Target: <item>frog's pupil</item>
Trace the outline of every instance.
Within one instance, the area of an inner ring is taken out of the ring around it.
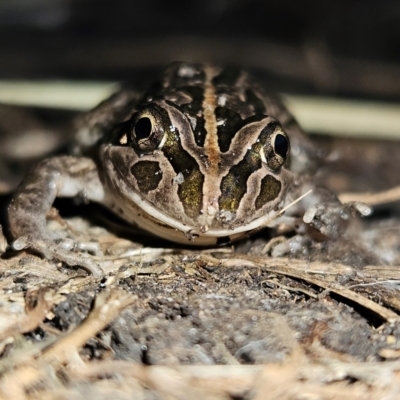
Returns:
[[[286,157],[288,150],[288,142],[285,136],[278,134],[275,138],[275,144],[274,149],[275,147],[275,152],[282,157]]]
[[[138,119],[138,120],[135,125],[135,135],[137,140],[139,140],[144,139],[149,137],[152,131],[152,125],[150,119],[146,117],[145,117]]]

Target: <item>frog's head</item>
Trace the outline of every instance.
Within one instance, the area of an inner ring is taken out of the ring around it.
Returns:
[[[174,86],[164,84],[155,96],[147,94],[113,144],[106,144],[103,148],[104,162],[108,183],[120,213],[143,228],[168,239],[185,243],[191,238],[198,245],[214,244],[221,238],[232,240],[262,225],[266,225],[283,203],[292,174],[287,170],[290,150],[289,139],[278,121],[266,115],[249,111],[249,106],[232,87],[218,86],[216,78],[222,73],[212,69],[190,64],[178,64]]]

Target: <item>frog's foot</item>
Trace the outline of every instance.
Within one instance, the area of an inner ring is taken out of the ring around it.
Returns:
[[[303,217],[304,222],[314,228],[325,236],[330,239],[335,239],[341,236],[345,231],[349,223],[351,217],[358,213],[363,216],[367,216],[372,213],[372,209],[364,203],[360,202],[351,202],[343,204],[326,202],[326,203],[315,204],[308,208]]]
[[[30,236],[23,236],[15,240],[12,244],[13,249],[19,251],[25,248],[30,248],[44,255],[48,259],[52,259],[54,258],[64,262],[70,266],[79,266],[91,273],[95,279],[104,275],[103,271],[99,265],[90,258],[88,254],[82,253],[82,251],[87,251],[96,255],[101,254],[99,244],[94,242],[77,242],[70,239],[65,239],[54,241],[47,239],[34,238]]]

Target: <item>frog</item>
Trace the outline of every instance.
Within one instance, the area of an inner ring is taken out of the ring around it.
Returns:
[[[285,224],[294,228],[299,238],[308,234],[304,227],[313,229],[329,240],[337,238],[344,232],[353,214],[370,215],[370,208],[358,202],[342,204],[334,193],[314,183],[313,175],[322,161],[318,150],[277,96],[268,94],[247,71],[238,68],[188,62],[176,62],[167,66],[159,78],[143,93],[128,89],[121,89],[92,110],[79,116],[73,123],[74,145],[71,154],[49,157],[37,164],[27,175],[15,192],[8,208],[8,221],[15,251],[28,247],[50,259],[54,258],[72,266],[80,266],[96,277],[102,276],[103,270],[86,252],[97,252],[93,243],[82,243],[56,236],[47,229],[47,216],[57,197],[75,197],[103,205],[131,225],[164,239],[183,245],[207,247],[232,243],[263,229]]]

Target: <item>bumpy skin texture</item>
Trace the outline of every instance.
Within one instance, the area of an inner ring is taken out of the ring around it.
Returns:
[[[95,109],[77,119],[75,155],[47,159],[34,168],[17,190],[9,207],[9,220],[11,232],[16,239],[14,249],[29,247],[50,258],[56,258],[70,265],[80,265],[98,277],[103,272],[82,250],[96,251],[90,246],[51,236],[46,227],[46,217],[56,197],[69,197],[80,196],[88,200],[102,203],[128,221],[152,233],[177,242],[199,245],[211,245],[235,240],[263,227],[290,221],[295,225],[307,209],[306,222],[328,237],[338,237],[346,228],[352,207],[342,205],[334,195],[325,189],[314,187],[308,173],[313,171],[318,163],[317,152],[287,110],[274,98],[265,95],[245,72],[233,69],[215,68],[198,64],[176,63],[166,69],[160,80],[146,93],[141,96],[131,91],[121,91],[102,103]],[[310,188],[313,192],[288,210],[283,217],[276,218],[280,210],[304,194]]]
[[[84,245],[79,245],[68,240],[61,243],[48,232],[46,225],[46,217],[56,197],[70,197],[79,196],[89,200],[101,202],[105,197],[103,187],[99,179],[98,171],[94,162],[90,158],[65,156],[46,159],[35,167],[28,175],[21,184],[14,195],[8,210],[10,231],[17,240],[14,244],[15,249],[29,247],[41,253],[50,259],[54,257],[65,262],[70,265],[80,265],[96,276],[101,276],[102,272],[96,263],[89,258],[71,251],[74,247],[83,249]]]

